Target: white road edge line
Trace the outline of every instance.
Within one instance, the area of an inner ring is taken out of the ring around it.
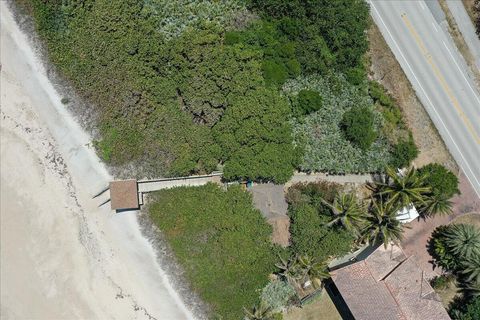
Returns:
[[[445,124],[439,115],[434,105],[431,101],[429,97],[419,81],[405,57],[399,46],[393,37],[390,31],[372,1],[368,0],[374,10],[387,31],[390,37],[397,48],[400,54],[407,65],[418,84],[425,96],[429,102],[437,117],[440,121],[446,132],[451,140],[455,146],[465,164],[478,185],[480,185],[476,177],[468,163],[463,155],[460,150]],[[480,193],[479,192],[470,178],[466,173],[465,175],[469,181],[478,197],[480,197]]]
[[[426,10],[425,4],[423,2],[419,2],[420,5],[423,10]]]
[[[457,68],[460,72],[465,80],[470,89],[471,89],[473,93],[480,106],[480,100],[477,95],[475,91],[471,86],[464,74],[457,63],[456,60],[452,54],[450,50],[444,41],[442,40],[443,45],[444,45],[448,52],[455,64]]]
[[[434,22],[431,22],[433,26],[437,33],[439,32]]]

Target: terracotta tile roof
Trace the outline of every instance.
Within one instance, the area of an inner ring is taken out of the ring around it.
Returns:
[[[110,190],[111,206],[112,210],[123,209],[135,209],[139,207],[138,196],[138,192],[137,181],[133,179],[129,180],[125,180],[117,181],[110,182]]]
[[[397,267],[384,281],[386,285],[397,302],[408,320],[423,320],[425,319],[446,320],[450,319],[439,298],[424,276],[424,271],[421,270],[411,256]]]
[[[356,320],[407,320],[403,316],[401,310],[388,290],[387,287],[375,280],[364,260],[332,272],[332,278],[335,284]]]
[[[365,259],[369,269],[376,281],[379,281],[386,277],[396,266],[407,258],[407,257],[403,251],[399,246],[393,245],[389,245],[386,249],[383,245],[379,247],[371,254]]]
[[[382,245],[364,260],[336,270],[332,272],[332,279],[356,320],[423,320],[427,319],[444,320],[450,319],[439,298],[424,277],[424,273],[417,265],[412,257],[407,258],[402,249],[397,246],[389,246],[385,249]]]

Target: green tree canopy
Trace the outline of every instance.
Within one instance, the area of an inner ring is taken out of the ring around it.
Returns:
[[[292,143],[291,128],[288,122],[290,115],[290,108],[286,99],[274,91],[267,89],[259,89],[250,92],[234,101],[231,106],[213,129],[215,138],[222,150],[222,160],[225,164],[223,176],[227,179],[249,179],[271,181],[278,183],[284,183],[290,178],[297,161],[297,155]]]
[[[459,188],[458,190],[459,181],[456,175],[452,172],[440,164],[433,163],[427,165],[423,167],[418,170],[420,175],[425,175],[424,183],[430,187],[432,192],[436,195],[443,196],[449,198],[456,194],[460,193]]]
[[[318,110],[322,107],[322,99],[318,92],[311,90],[301,90],[298,94],[298,106],[296,112],[299,115],[304,115],[309,114]]]
[[[372,144],[375,141],[377,134],[374,128],[374,117],[373,113],[371,109],[367,107],[354,107],[344,113],[341,125],[347,139],[359,147],[363,150],[369,149]]]
[[[225,319],[242,319],[243,307],[255,305],[259,298],[259,292],[268,282],[268,275],[275,270],[276,254],[270,239],[272,230],[259,211],[253,208],[251,194],[238,187],[230,187],[225,191],[217,185],[208,184],[200,187],[182,187],[155,192],[153,201],[149,207],[149,213],[155,223],[164,234],[179,262],[184,268],[186,276],[199,296],[212,307],[212,313],[220,315]]]

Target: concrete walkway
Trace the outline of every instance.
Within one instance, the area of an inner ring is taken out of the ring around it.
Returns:
[[[220,183],[222,175],[222,173],[211,173],[213,174],[205,175],[191,176],[185,177],[165,178],[150,180],[138,180],[138,191],[142,193],[149,192],[176,187],[183,186],[197,186],[204,185],[210,182]]]
[[[480,69],[480,40],[475,32],[475,28],[464,6],[462,1],[456,0],[446,0],[447,4],[464,39],[470,51],[474,57],[477,68]]]
[[[309,174],[300,172],[296,172],[292,178],[285,184],[285,189],[296,183],[305,182],[316,182],[321,180],[325,181],[334,182],[341,184],[349,183],[358,184],[362,184],[368,182],[372,182],[372,175],[368,174],[358,175],[351,174],[345,175],[330,175],[323,173],[315,173]]]

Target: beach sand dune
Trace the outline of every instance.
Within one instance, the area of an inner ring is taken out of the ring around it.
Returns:
[[[0,3],[1,21],[0,152],[1,190],[0,310],[2,319],[189,319],[193,318],[158,265],[152,246],[140,233],[135,212],[116,214],[110,211],[109,205],[99,208],[98,200],[91,197],[107,185],[111,178],[90,147],[90,138],[80,128],[60,102],[60,98],[48,80],[30,45],[15,23],[4,0]]]

